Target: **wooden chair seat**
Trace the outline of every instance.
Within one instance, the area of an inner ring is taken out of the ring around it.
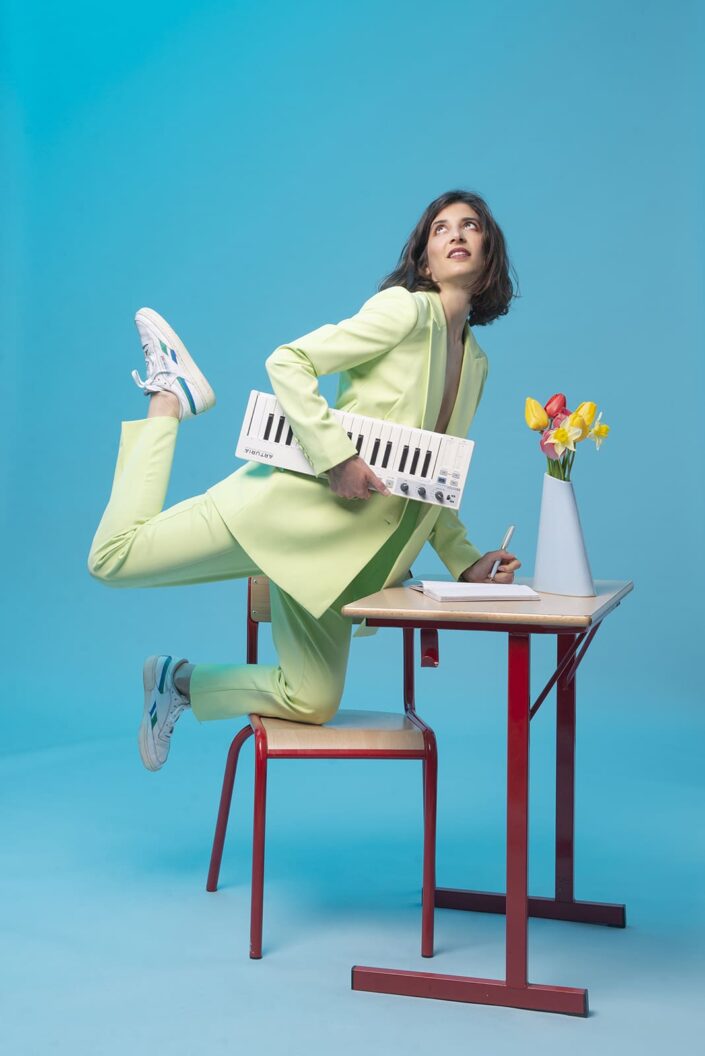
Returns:
[[[327,750],[380,751],[424,751],[423,731],[412,723],[403,713],[342,709],[330,720],[321,725],[261,716],[260,720],[266,731],[268,752],[313,750],[317,752]]]

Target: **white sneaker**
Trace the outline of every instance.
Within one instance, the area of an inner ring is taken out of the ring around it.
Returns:
[[[140,754],[146,768],[153,771],[160,769],[165,762],[169,752],[170,740],[174,725],[185,708],[189,706],[189,700],[175,688],[173,680],[174,667],[181,661],[173,661],[172,656],[161,655],[148,657],[143,666],[144,710],[138,738]]]
[[[136,312],[135,319],[146,360],[147,376],[143,382],[136,369],[131,372],[137,385],[142,388],[146,395],[161,391],[167,391],[176,395],[179,401],[179,420],[204,412],[216,403],[215,395],[207,380],[194,362],[180,338],[164,319],[153,309],[145,307]]]

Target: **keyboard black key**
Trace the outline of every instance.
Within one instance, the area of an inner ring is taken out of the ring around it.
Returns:
[[[398,469],[399,472],[403,472],[405,467],[406,461],[408,455],[409,449],[408,445],[404,445],[399,464]]]
[[[420,453],[420,449],[416,448],[414,452],[409,472],[412,474],[415,474],[417,464],[419,459]]]
[[[428,474],[428,471],[432,452],[429,449],[426,453],[421,471],[421,476],[425,478]]]
[[[370,464],[372,465],[375,463],[377,456],[379,450],[380,442],[379,438],[377,438],[374,443],[372,453],[370,459]]]
[[[273,421],[274,416],[271,412],[268,416],[267,422],[263,438],[268,441]]]
[[[275,437],[275,442],[279,443],[283,429],[285,418],[282,414],[279,419],[279,420]]]
[[[290,445],[292,441],[293,437],[293,431],[291,427],[289,427],[285,443],[286,445]]]
[[[363,434],[359,434],[357,439],[356,446],[358,454],[359,455],[363,442],[364,439]]]
[[[388,441],[386,445],[385,452],[382,463],[382,469],[387,468],[388,463],[392,450],[392,442]]]

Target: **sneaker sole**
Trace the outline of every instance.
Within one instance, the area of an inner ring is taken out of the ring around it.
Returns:
[[[215,393],[206,378],[196,365],[180,338],[161,315],[151,308],[145,307],[138,310],[135,316],[135,321],[139,316],[154,326],[166,343],[175,349],[180,355],[182,364],[186,367],[189,374],[189,379],[204,405],[198,413],[202,413],[216,403]]]
[[[149,710],[151,706],[153,691],[156,685],[156,667],[160,656],[151,656],[145,662],[143,666],[144,706],[143,716],[138,735],[138,744],[141,758],[145,767],[151,771],[156,771],[162,767],[156,758],[150,736],[150,725]]]

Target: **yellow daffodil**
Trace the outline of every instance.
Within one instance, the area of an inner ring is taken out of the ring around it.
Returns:
[[[544,430],[550,421],[542,405],[536,400],[527,396],[525,404],[525,420],[530,429],[535,430]]]
[[[579,405],[574,413],[580,415],[584,420],[588,428],[592,423],[596,409],[596,404],[593,402],[584,402]]]
[[[600,412],[594,425],[587,435],[595,441],[596,449],[598,450],[603,440],[608,434],[610,430],[610,426],[606,424],[601,424],[600,420],[602,416],[602,412]]]
[[[566,419],[560,426],[550,431],[546,435],[546,441],[550,443],[554,446],[556,453],[559,457],[563,454],[566,449],[575,451],[575,441],[580,438],[581,432],[581,427],[569,424],[569,419]]]
[[[578,442],[585,438],[588,434],[588,424],[581,414],[576,410],[564,422],[560,423],[565,426],[568,425],[576,427],[580,429],[580,435],[576,438]]]

